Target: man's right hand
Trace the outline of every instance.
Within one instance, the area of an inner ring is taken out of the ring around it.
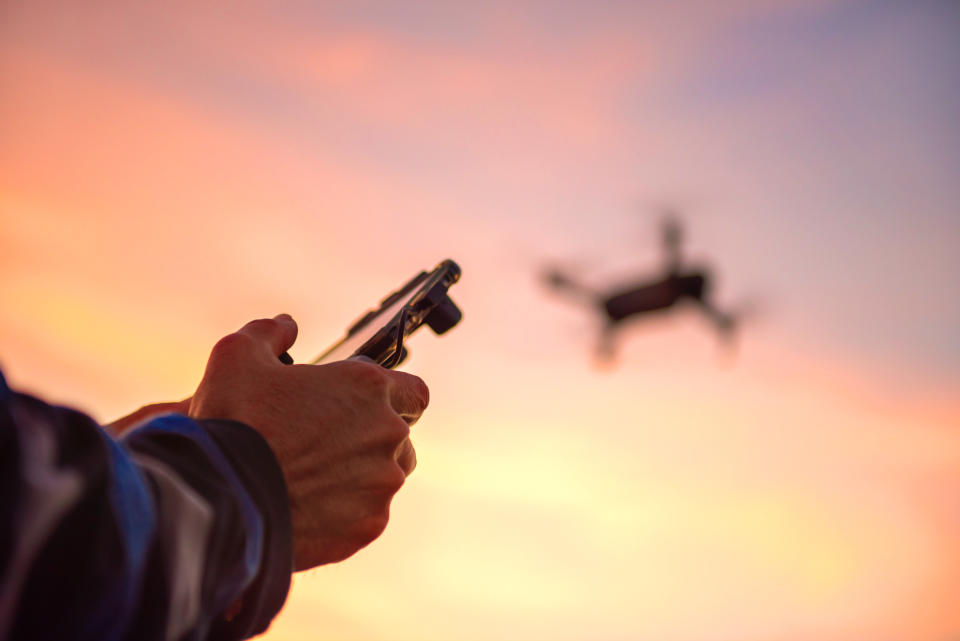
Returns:
[[[416,422],[428,404],[429,390],[421,378],[361,361],[344,361],[322,365],[283,365],[277,357],[292,346],[297,336],[297,324],[287,314],[270,319],[255,320],[220,340],[212,350],[203,379],[189,404],[190,417],[239,420],[255,429],[267,440],[280,464],[287,484],[293,524],[295,570],[300,570],[345,559],[378,537],[388,523],[390,502],[416,464],[415,452],[409,438],[409,426]]]

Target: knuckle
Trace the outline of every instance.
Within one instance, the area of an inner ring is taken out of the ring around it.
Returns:
[[[421,405],[421,409],[425,409],[429,405],[430,397],[430,393],[429,388],[423,379],[417,376],[413,376],[413,389],[419,400]]]
[[[383,482],[384,488],[389,492],[391,496],[399,491],[405,483],[406,478],[403,469],[392,459],[388,470],[385,471]]]
[[[395,456],[396,461],[407,477],[415,470],[417,463],[417,458],[415,449],[411,441],[407,439],[399,447]]]
[[[405,397],[411,400],[417,405],[417,410],[421,412],[428,406],[430,398],[429,388],[423,379],[417,376],[403,372],[391,372],[396,375],[395,383],[402,388]]]
[[[264,332],[264,333],[273,331],[278,327],[278,323],[275,319],[262,318],[260,319],[256,319],[247,323],[246,328],[255,332]]]
[[[377,364],[358,361],[349,361],[350,369],[355,384],[370,393],[376,394],[380,394],[386,391],[388,382],[385,370]]]
[[[369,513],[364,517],[358,520],[354,526],[353,535],[357,541],[359,547],[369,544],[382,534],[390,520],[390,504],[386,503]]]
[[[223,337],[215,344],[211,353],[211,358],[217,359],[234,357],[246,351],[250,347],[251,341],[250,337],[241,333],[234,333]]]
[[[410,455],[407,461],[407,466],[405,470],[406,475],[408,476],[413,473],[416,469],[418,462],[415,450],[411,449]]]
[[[388,525],[389,517],[388,509],[383,509],[372,514],[363,519],[357,524],[355,533],[361,547],[370,543],[379,537],[384,531]]]
[[[430,403],[430,389],[421,377],[410,374],[407,379],[407,386],[411,394],[417,401],[420,405],[420,409],[425,409]]]
[[[391,446],[398,446],[408,439],[411,433],[409,424],[402,418],[393,413],[390,417],[385,420],[383,429],[385,438]]]

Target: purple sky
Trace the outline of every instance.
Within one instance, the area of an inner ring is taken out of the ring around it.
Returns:
[[[409,367],[429,381],[434,405],[416,429],[421,462],[383,540],[349,562],[305,577],[274,638],[314,638],[318,619],[333,638],[382,639],[756,639],[944,641],[960,632],[956,613],[960,470],[960,257],[960,9],[956,2],[762,1],[469,3],[447,2],[258,3],[70,3],[37,1],[0,4],[0,360],[10,381],[109,418],[145,402],[189,395],[212,341],[252,317],[290,311],[302,325],[293,356],[302,361],[326,347],[358,313],[412,273],[450,255],[465,268],[454,295],[466,312],[463,325],[440,341],[418,336]],[[655,322],[625,338],[621,368],[601,374],[589,366],[595,328],[586,312],[547,295],[535,275],[550,260],[581,265],[585,281],[600,286],[659,268],[658,206],[679,207],[687,223],[689,258],[717,269],[719,302],[757,304],[734,364],[718,365],[713,337],[693,313]]]

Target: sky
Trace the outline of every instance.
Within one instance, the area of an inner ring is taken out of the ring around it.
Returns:
[[[11,384],[108,421],[146,403],[190,396],[213,342],[251,319],[288,311],[301,326],[293,357],[303,362],[327,348],[361,312],[418,271],[453,257],[464,272],[451,294],[465,313],[463,323],[443,338],[416,335],[405,367],[431,385],[431,407],[413,430],[420,465],[393,503],[391,525],[382,538],[350,560],[297,575],[290,599],[264,639],[420,640],[551,639],[950,641],[960,634],[960,291],[960,183],[960,7],[944,1],[434,2],[265,2],[78,3],[0,1],[0,365]],[[720,349],[708,325],[690,309],[636,323],[623,334],[617,366],[599,370],[592,361],[598,324],[589,311],[550,294],[537,277],[547,265],[563,265],[597,290],[657,273],[661,256],[657,226],[664,206],[678,209],[686,222],[685,257],[715,270],[717,303],[753,312],[744,319],[735,355]]]

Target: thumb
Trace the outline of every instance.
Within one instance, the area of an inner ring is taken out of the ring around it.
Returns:
[[[248,323],[237,332],[247,335],[264,344],[269,348],[271,356],[275,358],[282,354],[294,344],[298,331],[297,324],[289,314],[280,314],[271,319],[258,319]]]

